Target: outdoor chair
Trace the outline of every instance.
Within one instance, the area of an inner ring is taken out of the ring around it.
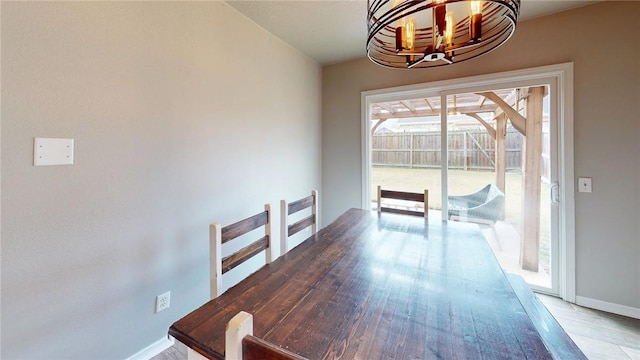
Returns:
[[[379,184],[377,187],[377,207],[379,213],[384,212],[418,216],[428,217],[428,191],[426,188],[423,193],[417,193],[389,190],[383,190]],[[383,199],[401,200],[402,202],[395,205],[395,207],[383,204]],[[421,211],[411,209],[418,209],[420,202],[423,206]],[[413,202],[412,206],[407,202]]]
[[[477,192],[471,194],[459,196],[448,196],[448,219],[455,221],[461,221],[489,225],[493,232],[498,249],[502,250],[495,224],[497,220],[504,220],[505,200],[504,194],[495,184],[489,184]]]
[[[475,193],[459,196],[448,196],[448,216],[451,220],[453,216],[461,218],[481,219],[490,221],[494,223],[498,220],[504,220],[504,215],[505,197],[503,192],[494,184],[489,184]]]

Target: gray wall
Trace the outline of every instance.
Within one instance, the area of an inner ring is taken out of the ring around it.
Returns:
[[[266,201],[273,204],[277,213],[279,199],[301,197],[321,186],[321,67],[221,2],[78,2],[18,3],[2,1],[2,25],[2,189],[2,347],[1,358],[126,358],[165,336],[170,324],[209,299],[208,225],[214,221],[226,224],[261,211]],[[33,168],[33,137],[66,137],[75,139],[75,165]],[[171,290],[171,308],[154,315],[155,295]]]
[[[640,308],[640,222],[638,216],[640,199],[640,43],[636,37],[640,12],[640,2],[612,2],[608,1],[549,16],[521,22],[513,38],[501,48],[476,60],[441,68],[424,70],[391,70],[377,66],[364,58],[323,68],[323,115],[322,130],[323,154],[324,222],[330,222],[348,207],[361,207],[361,118],[360,97],[362,91],[569,62],[574,62],[574,103],[575,177],[593,177],[593,194],[576,193],[576,223],[577,295],[619,305]]]

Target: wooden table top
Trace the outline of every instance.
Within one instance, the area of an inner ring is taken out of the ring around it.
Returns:
[[[310,359],[546,359],[552,357],[522,306],[482,235],[474,225],[452,222],[448,223],[409,216],[352,209],[280,258],[172,325],[168,333],[207,357],[224,359],[225,328],[230,319],[241,310],[253,315],[255,336]]]

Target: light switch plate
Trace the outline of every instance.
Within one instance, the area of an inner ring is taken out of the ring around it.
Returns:
[[[74,139],[52,138],[34,138],[34,166],[65,165],[72,165],[74,160]]]
[[[578,186],[579,192],[591,193],[592,191],[592,179],[590,178],[579,178],[578,181]]]

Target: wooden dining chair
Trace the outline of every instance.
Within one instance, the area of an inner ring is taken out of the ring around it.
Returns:
[[[271,216],[271,208],[270,204],[265,204],[265,211],[230,225],[223,227],[219,224],[215,223],[210,225],[210,285],[211,298],[215,298],[222,294],[222,275],[253,257],[263,251],[265,251],[265,264],[272,262]],[[252,242],[248,245],[223,258],[222,255],[222,245],[231,241],[247,233],[264,226],[264,236]]]
[[[385,212],[419,216],[428,217],[428,191],[426,188],[423,193],[416,193],[399,191],[389,190],[383,190],[379,184],[377,187],[377,209],[379,213]],[[398,204],[398,207],[385,206],[382,201],[384,199],[389,199],[406,201],[410,201],[423,204],[423,208],[422,211],[412,210],[409,207]]]
[[[278,360],[305,360],[305,358],[287,350],[259,338],[253,336],[253,318],[251,314],[241,311],[230,320],[227,326],[225,336],[225,359],[230,360],[261,360],[265,359]]]
[[[318,190],[312,190],[311,195],[287,204],[287,200],[281,200],[281,255],[284,255],[289,249],[288,239],[295,234],[311,226],[311,234],[316,234],[319,221],[319,214],[318,210],[319,204]],[[308,208],[311,208],[310,215],[292,224],[289,224],[290,217],[291,215]]]

